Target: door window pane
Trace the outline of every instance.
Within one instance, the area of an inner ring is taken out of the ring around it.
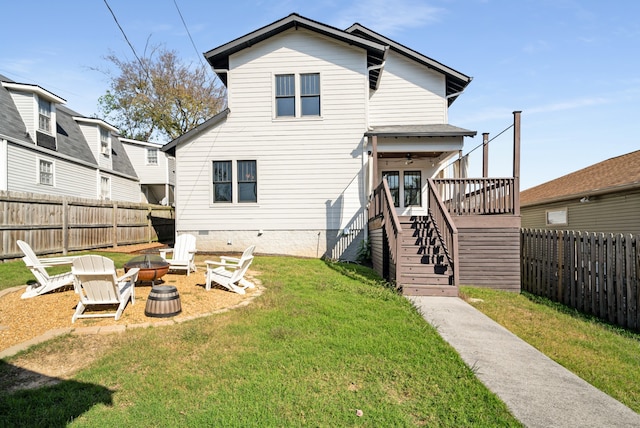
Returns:
[[[414,205],[421,206],[421,175],[420,171],[405,171],[404,174],[404,207]]]
[[[396,171],[383,172],[383,177],[387,179],[392,199],[393,199],[394,207],[399,207],[399,173],[400,172]]]

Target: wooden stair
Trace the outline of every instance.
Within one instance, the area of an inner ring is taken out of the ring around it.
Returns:
[[[431,219],[427,216],[399,216],[402,231],[396,276],[396,284],[402,288],[403,295],[420,296],[458,296],[458,289],[453,283],[453,274]]]

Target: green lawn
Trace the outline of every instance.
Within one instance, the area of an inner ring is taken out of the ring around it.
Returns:
[[[262,296],[246,307],[173,326],[131,330],[119,336],[100,359],[75,375],[73,379],[51,387],[0,395],[0,426],[60,426],[70,422],[75,426],[304,426],[340,427],[351,426],[381,427],[394,426],[463,427],[520,426],[500,400],[483,386],[455,352],[417,312],[406,299],[385,288],[370,270],[354,265],[334,264],[316,260],[281,257],[257,257],[252,267],[266,288]],[[91,341],[90,337],[68,336],[40,345],[31,351],[48,357],[57,352],[63,360],[64,353],[80,341]],[[0,375],[11,362],[9,358],[0,368]]]
[[[586,316],[564,306],[526,293],[519,294],[478,288],[465,287],[461,290],[467,297],[474,298],[469,303],[545,354],[601,390],[620,401],[636,412],[640,413],[640,334],[609,325],[593,317]]]

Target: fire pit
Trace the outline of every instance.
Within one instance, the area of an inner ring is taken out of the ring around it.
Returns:
[[[137,256],[124,264],[124,268],[125,272],[133,268],[139,268],[138,279],[137,277],[138,282],[150,282],[155,286],[155,281],[163,277],[169,271],[169,263],[159,256],[146,254],[146,255]]]

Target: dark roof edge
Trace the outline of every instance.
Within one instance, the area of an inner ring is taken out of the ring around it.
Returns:
[[[451,76],[466,82],[467,84],[470,83],[473,78],[462,73],[437,61],[386,37],[358,23],[356,23],[344,31],[351,33],[358,30],[374,38],[378,39],[403,55],[417,61]]]
[[[459,136],[468,136],[473,137],[477,135],[477,131],[426,131],[422,132],[418,131],[368,131],[363,135],[367,136],[400,137],[436,137]]]
[[[521,207],[527,207],[547,204],[552,203],[565,201],[573,199],[579,199],[588,196],[596,196],[636,189],[636,188],[640,189],[640,182],[636,182],[632,183],[615,186],[612,186],[600,189],[587,190],[575,193],[544,199],[534,201],[526,203],[521,203]],[[525,190],[520,193],[526,192],[528,190]]]
[[[293,26],[299,26],[325,34],[363,48],[376,50],[382,53],[387,49],[384,45],[377,43],[349,33],[343,30],[309,19],[295,13],[288,15],[288,16],[247,34],[204,53],[205,58],[208,60],[212,57],[223,55],[228,55],[243,49],[252,45],[255,40],[259,41],[268,38],[272,34],[276,34],[285,30]]]
[[[175,148],[179,144],[194,137],[208,129],[216,125],[226,118],[230,112],[230,108],[226,108],[226,109],[217,114],[201,124],[164,145],[161,149],[162,151],[167,152]]]

